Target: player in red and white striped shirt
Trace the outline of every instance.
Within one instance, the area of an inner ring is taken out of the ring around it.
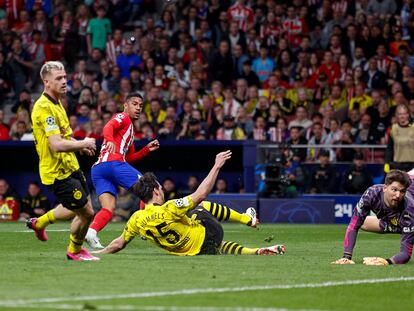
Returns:
[[[238,0],[233,6],[229,8],[227,14],[228,14],[228,18],[230,22],[234,21],[238,23],[238,28],[245,32],[253,27],[254,21],[254,13],[252,9],[244,5],[245,1],[246,0]]]
[[[123,37],[122,30],[118,29],[115,29],[113,33],[113,39],[106,43],[106,57],[109,62],[110,62],[111,66],[116,65],[116,61],[118,56],[121,54],[124,47],[127,43],[127,40],[123,39]]]
[[[141,95],[137,93],[127,95],[124,105],[124,112],[116,114],[104,127],[104,140],[98,160],[93,166],[91,172],[93,183],[96,189],[96,194],[99,198],[102,209],[96,214],[85,238],[88,244],[93,248],[103,248],[96,234],[105,227],[107,223],[111,220],[116,207],[117,186],[120,186],[126,189],[130,189],[138,180],[143,175],[129,164],[141,159],[150,152],[159,148],[159,144],[158,140],[151,141],[149,144],[139,151],[135,153],[134,144],[134,134],[133,120],[138,119],[141,113],[143,105],[143,99]]]

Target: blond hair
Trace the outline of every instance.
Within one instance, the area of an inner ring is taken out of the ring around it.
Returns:
[[[44,64],[41,68],[40,72],[40,76],[43,81],[45,77],[53,71],[51,70],[64,70],[64,66],[61,62],[57,61],[49,61],[45,63]]]

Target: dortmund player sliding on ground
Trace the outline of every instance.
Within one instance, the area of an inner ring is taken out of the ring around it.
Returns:
[[[252,227],[257,225],[256,211],[252,208],[247,209],[246,214],[241,214],[225,206],[210,202],[204,201],[214,185],[219,171],[226,161],[231,158],[231,150],[217,154],[214,166],[195,192],[183,198],[165,202],[163,189],[153,173],[145,173],[134,186],[134,191],[145,203],[145,209],[138,211],[132,215],[121,235],[110,243],[107,247],[95,253],[115,253],[121,250],[136,236],[144,237],[153,242],[173,255],[188,256],[214,254],[268,255],[274,255],[283,254],[286,250],[285,245],[277,245],[261,248],[252,248],[244,247],[234,242],[223,241],[223,228],[218,220],[225,220],[242,223]]]

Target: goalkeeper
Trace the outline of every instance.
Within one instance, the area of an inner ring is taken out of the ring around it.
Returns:
[[[364,265],[379,265],[402,264],[406,263],[410,260],[412,253],[414,241],[414,183],[411,185],[410,177],[414,179],[414,169],[408,173],[398,170],[392,170],[386,175],[385,184],[374,185],[367,189],[356,206],[353,215],[346,231],[344,243],[344,252],[343,257],[332,263],[335,264],[355,264],[352,260],[352,255],[356,241],[359,228],[365,231],[385,234],[388,233],[401,234],[400,243],[400,252],[389,258],[373,257],[365,257],[363,261]],[[371,211],[377,216],[368,216]]]

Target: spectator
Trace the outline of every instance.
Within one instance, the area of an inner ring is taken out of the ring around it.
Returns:
[[[20,203],[20,199],[17,193],[10,187],[8,182],[4,179],[0,178],[0,219],[7,220],[16,220],[18,219]]]
[[[17,113],[22,110],[26,110],[28,113],[31,109],[32,102],[31,98],[30,91],[26,89],[22,90],[19,96],[19,100],[12,106],[11,110],[13,113]]]
[[[298,157],[293,154],[287,149],[286,149],[283,156],[281,165],[282,165],[280,172],[280,177],[283,181],[280,186],[281,190],[280,197],[292,198],[297,197],[299,193],[303,192],[304,188],[305,177],[305,173],[303,169],[298,160]]]
[[[357,84],[355,88],[355,95],[351,100],[349,104],[349,111],[356,109],[362,114],[365,113],[366,109],[370,106],[372,105],[372,98],[368,95],[365,93],[364,86],[360,84]]]
[[[234,116],[230,115],[225,115],[224,117],[224,121],[223,126],[218,129],[216,135],[216,139],[219,140],[242,140],[246,139],[246,136],[243,130],[243,129],[236,125]]]
[[[394,14],[397,9],[397,4],[396,6],[395,0],[370,0],[367,7],[367,12],[374,15],[375,16],[380,18],[383,19],[385,15],[392,14]]]
[[[168,200],[172,200],[177,198],[177,194],[175,186],[175,183],[173,179],[169,177],[168,177],[166,178],[165,178],[162,184],[164,192],[165,199]]]
[[[179,191],[179,193],[178,197],[182,197],[192,193],[196,190],[200,183],[198,177],[194,175],[190,175],[188,178],[185,188],[181,188]]]
[[[253,10],[245,5],[245,0],[237,0],[235,4],[230,8],[229,9],[227,13],[228,14],[228,18],[230,22],[234,21],[238,23],[237,24],[238,28],[245,32],[253,27],[254,18],[254,14]]]
[[[103,132],[104,124],[102,120],[101,119],[97,119],[92,122],[91,123],[91,127],[92,129],[88,136],[89,137],[95,138],[97,140],[103,141],[104,137]]]
[[[373,57],[369,60],[368,64],[368,68],[364,75],[364,82],[366,83],[368,90],[382,90],[386,88],[386,77],[384,73],[378,69],[377,64],[377,59]]]
[[[91,54],[88,58],[86,64],[88,71],[92,72],[93,76],[96,77],[98,76],[101,70],[101,64],[100,64],[103,59],[102,58],[102,52],[100,49],[94,48],[96,49],[93,49]]]
[[[25,87],[27,82],[30,75],[30,71],[33,67],[33,64],[30,55],[22,46],[22,42],[20,38],[16,36],[12,42],[11,50],[8,55],[7,61],[12,70],[13,74],[13,79],[14,89],[17,96],[21,93]]]
[[[1,108],[0,111],[0,141],[10,140],[9,131],[9,126],[5,123],[4,122],[4,112]]]
[[[297,106],[295,110],[295,118],[290,121],[288,127],[290,129],[293,127],[297,127],[302,129],[302,131],[305,131],[312,126],[312,121],[307,118],[307,110],[302,106]]]
[[[159,100],[155,99],[154,98],[151,102],[150,107],[150,111],[147,116],[148,120],[151,124],[153,128],[157,131],[158,129],[164,121],[166,116],[166,112],[162,108]]]
[[[225,179],[221,178],[218,178],[215,185],[215,189],[214,193],[217,194],[223,194],[228,192],[227,187],[227,181]]]
[[[67,62],[68,70],[72,71],[74,67],[76,59],[78,55],[79,49],[79,42],[78,29],[76,21],[74,20],[72,12],[69,10],[64,10],[62,21],[53,27],[54,33],[53,31],[52,38],[57,42],[63,44],[64,58]]]
[[[317,193],[335,193],[337,190],[336,178],[337,178],[336,174],[335,169],[330,163],[330,152],[327,150],[321,150],[318,156],[319,162],[317,166],[311,174],[311,180],[310,185],[309,192],[314,194]]]
[[[363,153],[356,153],[353,160],[353,163],[350,169],[345,172],[342,179],[342,187],[346,193],[351,194],[361,194],[369,187],[373,184],[372,178],[365,165]]]
[[[307,154],[307,150],[305,147],[301,148],[295,147],[297,145],[307,145],[308,141],[307,142],[306,138],[301,135],[301,132],[303,132],[301,127],[291,127],[290,130],[289,137],[286,141],[286,144],[288,144],[292,152],[295,156],[299,158],[300,162],[302,162],[302,163],[306,160]]]
[[[250,60],[247,60],[243,62],[242,72],[239,77],[247,81],[249,87],[253,86],[260,87],[260,81],[257,75],[252,69],[252,65]]]
[[[265,118],[261,116],[259,116],[255,119],[253,131],[252,132],[248,138],[251,139],[253,139],[259,141],[264,141],[267,139],[266,124]]]
[[[224,93],[224,100],[222,104],[225,112],[225,114],[230,115],[234,117],[236,116],[238,108],[240,107],[240,103],[236,100],[234,99],[233,92],[231,87],[226,87],[224,90],[223,95]]]
[[[323,132],[323,127],[322,123],[317,122],[312,124],[312,137],[309,139],[308,144],[307,160],[310,161],[315,161],[319,159],[319,155],[321,151],[324,151],[324,155],[328,151],[330,153],[329,157],[333,160],[335,158],[333,154],[328,150],[322,149],[324,144],[326,144],[327,138],[327,134]]]
[[[175,121],[173,117],[169,116],[168,116],[164,119],[163,126],[159,129],[158,133],[159,139],[166,140],[176,140],[177,136],[179,132]]]
[[[113,218],[112,217],[112,222],[124,222],[128,220],[132,214],[136,211],[139,204],[139,200],[137,196],[132,192],[125,189],[121,187],[118,187],[118,193],[116,207]]]
[[[10,136],[12,140],[17,140],[15,141],[24,140],[22,139],[24,135],[29,133],[28,130],[26,123],[23,121],[17,120],[13,125],[10,131]]]
[[[232,49],[232,53],[234,68],[235,73],[234,74],[234,78],[238,78],[242,76],[243,74],[243,67],[245,63],[245,62],[249,60],[247,56],[243,52],[243,48],[241,44],[236,43]]]
[[[330,130],[327,136],[326,143],[327,144],[340,144],[342,140],[343,131],[340,129],[340,125],[338,120],[334,118],[331,118],[330,120],[330,124],[329,128]]]
[[[87,40],[87,30],[90,18],[90,14],[88,6],[84,4],[79,4],[77,8],[76,16],[75,16],[78,28],[79,44],[79,55],[80,57],[84,57],[87,53],[88,49]]]
[[[44,214],[52,208],[48,199],[41,191],[39,183],[35,181],[29,183],[26,196],[22,198],[22,202],[20,212],[20,220],[25,220],[34,217],[38,217]]]
[[[183,126],[181,132],[178,134],[177,139],[182,140],[204,140],[206,139],[206,135],[201,126],[201,124],[199,120],[192,118],[191,117],[188,121],[184,122],[183,121]]]
[[[240,127],[246,135],[248,137],[250,136],[253,130],[254,125],[252,119],[249,117],[248,116],[246,110],[243,106],[240,106],[238,109],[236,117],[236,126]]]
[[[370,116],[367,114],[362,114],[359,129],[355,135],[355,143],[360,144],[367,144],[374,145],[379,143],[381,138],[380,135],[372,125],[372,121]]]
[[[256,58],[253,60],[252,69],[257,75],[259,79],[260,82],[263,83],[268,80],[269,77],[275,67],[275,63],[274,62],[268,55],[268,48],[264,45],[263,44],[260,48],[260,56]]]
[[[88,53],[91,53],[94,48],[100,49],[101,51],[105,51],[107,41],[111,39],[109,36],[112,32],[111,21],[105,17],[106,13],[106,10],[104,6],[98,6],[96,9],[97,17],[90,19],[87,30],[87,37]]]
[[[121,77],[129,77],[130,75],[130,71],[131,67],[137,67],[141,65],[141,59],[137,54],[133,52],[133,48],[131,43],[127,43],[124,47],[123,51],[117,58],[116,63],[119,68],[120,68],[121,72]]]
[[[3,103],[3,101],[7,94],[11,91],[12,87],[12,69],[6,60],[5,53],[2,51],[0,51],[0,99]]]
[[[115,29],[113,32],[112,39],[107,42],[106,45],[106,57],[108,62],[113,65],[117,63],[117,59],[121,54],[124,49],[125,51],[125,47],[128,41],[123,38],[123,33],[121,29]],[[132,46],[132,42],[131,40],[128,44]]]
[[[214,54],[210,63],[209,68],[210,72],[211,80],[218,80],[226,86],[230,85],[231,83],[233,72],[233,61],[230,52],[229,42],[222,40],[219,45],[218,51]]]
[[[31,125],[30,118],[29,114],[27,110],[21,110],[17,113],[17,117],[16,119],[13,123],[10,128],[10,133],[9,133],[11,138],[14,138],[14,140],[20,140],[21,137],[27,132],[31,130]]]

